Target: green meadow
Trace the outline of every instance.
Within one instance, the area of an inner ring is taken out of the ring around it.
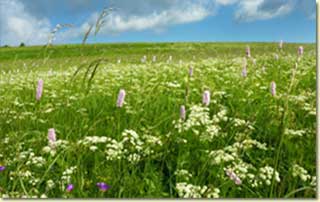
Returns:
[[[41,46],[0,48],[0,194],[4,198],[316,198],[316,61],[315,44],[285,44],[281,50],[276,43],[132,43],[125,44],[57,45],[47,47]],[[298,54],[298,46],[304,46],[303,54]],[[251,56],[246,55],[246,46],[250,46]]]

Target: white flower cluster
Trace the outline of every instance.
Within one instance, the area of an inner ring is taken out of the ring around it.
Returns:
[[[122,134],[123,140],[122,138],[122,143],[126,149],[129,153],[128,158],[129,162],[134,163],[140,161],[141,157],[143,143],[139,136],[135,131],[131,130],[124,130],[124,132]]]
[[[39,178],[33,178],[29,180],[28,183],[33,186],[36,186],[40,180]]]
[[[26,163],[26,165],[35,165],[37,167],[42,167],[46,162],[46,161],[43,157],[39,156],[31,156],[31,155],[30,153],[29,159]]]
[[[280,180],[279,173],[276,171],[271,167],[267,165],[268,166],[263,167],[259,169],[257,177],[254,180],[252,184],[252,187],[264,186],[265,185],[270,186],[272,182],[273,176],[273,174],[275,178],[275,182],[280,182]]]
[[[294,177],[298,177],[304,182],[312,178],[311,177],[310,175],[309,175],[307,170],[297,164],[295,164],[294,166],[293,164],[292,172],[292,176]]]
[[[143,153],[147,156],[155,153],[154,149],[153,148],[157,146],[160,146],[160,148],[163,144],[160,138],[155,136],[149,135],[144,135],[143,137],[144,143],[145,141]]]
[[[105,151],[106,155],[106,159],[109,160],[120,160],[124,155],[124,147],[122,142],[119,142],[115,140],[112,140],[106,144],[106,149]]]
[[[244,140],[240,142],[236,142],[232,145],[229,145],[222,149],[210,151],[206,151],[209,153],[208,156],[211,160],[212,165],[217,165],[221,163],[231,162],[237,160],[235,159],[240,159],[239,156],[242,152],[247,150],[255,146],[259,149],[266,150],[267,150],[266,145],[265,143],[261,143],[255,140],[249,139],[244,139]]]
[[[17,159],[21,160],[25,160],[27,162],[24,164],[28,165],[26,166],[33,165],[37,167],[42,167],[46,162],[46,161],[43,157],[39,156],[35,156],[35,154],[31,148],[26,151],[24,151],[19,154],[19,158]]]
[[[226,122],[228,119],[227,113],[227,109],[225,108],[223,108],[223,109],[219,111],[216,115],[214,115],[212,119],[214,123],[220,123],[218,122],[222,121]]]
[[[221,128],[215,123],[220,123],[220,120],[225,120],[225,115],[226,111],[222,110],[216,115],[214,117],[211,121],[209,113],[209,108],[198,105],[195,105],[190,108],[190,113],[187,120],[185,121],[184,121],[180,119],[178,121],[174,121],[173,123],[178,131],[180,133],[184,131],[192,130],[194,134],[199,136],[200,140],[204,142],[209,141],[213,141],[214,137],[221,136],[224,134],[220,133]],[[201,132],[202,128],[205,128],[205,130]]]
[[[149,135],[145,135],[140,137],[135,131],[131,130],[124,130],[122,134],[122,139],[121,141],[117,141],[109,138],[107,143],[106,145],[106,149],[105,151],[107,160],[119,160],[125,158],[131,163],[136,163],[140,161],[142,157],[144,157],[155,153],[153,149],[156,146],[162,146],[162,142],[161,139],[155,136]]]
[[[62,184],[61,182],[62,185],[67,184],[71,182],[71,177],[73,173],[74,173],[77,168],[78,167],[74,166],[72,167],[71,167],[65,170],[62,174],[61,180]],[[63,187],[64,189],[64,186]]]
[[[48,191],[54,188],[55,186],[55,184],[53,180],[50,179],[46,181],[46,190]]]
[[[236,118],[233,119],[234,125],[236,127],[242,128],[244,127],[248,129],[253,130],[254,128],[250,122],[242,119]]]
[[[259,141],[251,139],[245,139],[241,142],[235,142],[233,145],[233,147],[244,150],[247,150],[253,148],[254,146],[259,149],[263,150],[267,150],[266,143],[260,143]]]
[[[102,144],[108,142],[106,141],[111,141],[111,138],[109,138],[105,136],[100,136],[102,137],[96,136],[86,136],[83,140],[79,140],[78,143],[78,144],[86,146],[92,151],[96,151],[98,148],[97,144]]]
[[[316,191],[317,183],[317,177],[316,176],[312,176],[311,179],[310,185],[312,188],[313,186]]]
[[[306,133],[306,131],[304,130],[298,130],[288,129],[289,128],[285,129],[285,135],[286,135],[290,138],[299,137],[303,137]]]
[[[192,174],[188,171],[184,169],[180,169],[182,170],[176,170],[174,174],[176,175],[178,179],[185,181],[189,181],[192,177]]]
[[[52,156],[54,156],[56,153],[58,149],[64,149],[68,147],[69,146],[69,142],[66,140],[62,140],[60,139],[54,142],[51,142],[51,146],[47,146],[43,147],[42,151],[45,153],[49,153]]]
[[[241,179],[242,181],[246,180],[249,181],[249,182],[253,180],[255,176],[253,173],[255,169],[254,168],[252,164],[247,163],[240,159],[237,159],[237,161],[231,163],[233,164],[226,167],[228,168],[225,168],[225,171],[233,171],[237,177]]]
[[[206,186],[197,186],[192,184],[188,184],[185,182],[180,182],[182,183],[177,183],[176,186],[177,191],[180,198],[219,198],[219,196],[220,190],[217,188],[211,188],[205,185]]]
[[[315,116],[316,114],[316,107],[314,106],[315,107],[312,106],[308,103],[304,103],[303,110],[307,111],[309,115]]]
[[[221,163],[233,161],[237,158],[237,154],[235,153],[229,153],[224,150],[220,149],[221,150],[214,150],[210,152],[209,152],[208,156],[211,160],[211,162],[213,165],[217,165]]]
[[[166,87],[171,88],[179,88],[182,86],[176,81],[172,81],[174,82],[166,82],[165,85]]]

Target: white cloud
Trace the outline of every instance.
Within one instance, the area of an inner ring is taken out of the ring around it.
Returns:
[[[235,18],[240,21],[250,22],[252,21],[261,20],[265,20],[281,16],[286,15],[291,12],[294,8],[295,4],[295,2],[291,0],[258,0],[243,0],[239,2],[238,9],[235,14]]]
[[[303,10],[310,15],[316,12],[309,12],[316,6],[309,0],[210,0],[118,0],[114,0],[111,4],[119,8],[106,18],[106,24],[100,29],[100,34],[104,35],[113,34],[130,31],[152,30],[157,32],[166,30],[169,26],[197,22],[215,14],[218,8],[233,5],[235,6],[235,11],[234,18],[239,21],[244,22],[249,22],[259,20],[265,20],[286,15],[295,10],[299,9]],[[68,18],[73,18],[76,22],[64,22],[67,23],[78,23],[79,25],[61,32],[57,34],[57,39],[56,43],[65,43],[71,41],[77,41],[81,40],[84,34],[88,29],[91,23],[94,23],[98,16],[98,11],[103,7],[104,1],[96,0],[60,0],[50,1],[50,4],[43,3],[43,0],[33,0],[33,4],[25,4],[29,1],[15,0],[0,0],[0,7],[3,8],[0,14],[0,38],[2,44],[17,45],[21,42],[28,44],[44,44],[48,41],[49,34],[52,28],[49,20],[45,14],[44,10],[56,10],[59,6],[62,13],[56,15],[64,15],[68,14]],[[75,20],[85,16],[78,14],[85,12],[87,8],[90,12],[95,11],[86,22],[80,22]],[[75,12],[71,12],[73,8]]]
[[[217,4],[225,6],[229,5],[234,4],[239,1],[237,0],[214,0]]]
[[[106,26],[104,26],[106,32],[110,31],[112,32],[137,31],[148,29],[161,29],[167,27],[171,25],[189,23],[193,22],[200,21],[209,16],[210,12],[205,8],[198,5],[191,5],[184,9],[173,9],[165,10],[159,13],[154,12],[154,13],[144,16],[139,16],[135,15],[129,16],[123,16],[119,14],[114,14],[107,18]]]
[[[183,24],[200,21],[213,14],[211,8],[205,6],[199,2],[195,3],[191,1],[184,1],[184,3],[177,4],[172,1],[170,6],[165,7],[165,9],[158,10],[151,13],[135,13],[115,12],[106,17],[106,21],[104,25],[101,29],[99,33],[104,35],[107,34],[115,34],[128,31],[140,31],[149,29],[156,31],[162,31],[169,26],[179,24]],[[89,20],[78,27],[73,28],[64,32],[60,33],[57,38],[61,41],[66,41],[71,38],[83,36],[88,29],[90,24],[94,23],[98,16],[98,13],[94,13],[89,19]]]
[[[44,18],[36,18],[26,11],[23,4],[17,0],[1,0],[0,3],[1,10],[0,19],[0,23],[1,27],[0,32],[0,37],[2,45],[7,44],[13,45],[17,45],[23,42],[27,44],[41,44],[45,43],[48,39],[48,35],[50,31],[50,23],[48,19]]]

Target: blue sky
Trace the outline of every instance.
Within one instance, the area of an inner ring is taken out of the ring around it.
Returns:
[[[17,45],[21,42],[31,45],[38,44],[46,44],[50,38],[50,34],[57,24],[72,23],[72,28],[63,28],[56,33],[53,40],[53,44],[70,43],[81,43],[83,36],[91,24],[95,22],[99,14],[106,5],[115,8],[105,19],[105,23],[97,36],[90,34],[88,43],[101,42],[154,42],[177,41],[265,41],[272,42],[282,40],[286,42],[315,42],[316,25],[315,12],[315,0],[115,0],[111,1],[101,0],[0,0],[0,36],[1,44]]]

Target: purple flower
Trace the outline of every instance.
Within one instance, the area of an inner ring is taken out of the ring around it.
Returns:
[[[6,168],[5,166],[0,166],[0,172],[4,171]]]
[[[38,100],[39,101],[42,95],[43,89],[43,81],[44,80],[40,79],[39,78],[36,92],[36,100]]]
[[[250,58],[251,57],[251,53],[250,48],[248,45],[246,48],[246,56]]]
[[[120,108],[123,106],[126,93],[125,94],[125,90],[121,89],[119,92],[117,102],[117,107],[121,107]]]
[[[183,104],[180,108],[180,118],[181,120],[185,120],[186,118],[186,110],[184,105]]]
[[[272,96],[275,96],[276,94],[276,84],[273,80],[271,83],[270,89]]]
[[[99,182],[95,185],[97,185],[100,191],[104,192],[108,190],[109,188],[110,190],[110,186],[103,182]]]
[[[190,66],[189,71],[189,77],[192,77],[193,73],[193,66]]]
[[[279,48],[282,49],[283,47],[283,40],[280,40],[279,44]]]
[[[202,100],[204,105],[207,106],[210,104],[210,93],[207,89],[206,91],[204,91],[203,95],[203,99]]]
[[[298,55],[301,56],[303,55],[304,50],[303,46],[299,46],[298,51]]]
[[[74,188],[74,185],[72,184],[68,184],[66,190],[67,192],[71,192]]]

